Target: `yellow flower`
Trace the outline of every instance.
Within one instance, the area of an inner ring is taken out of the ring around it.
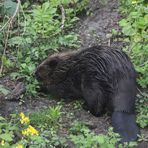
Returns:
[[[24,117],[26,118],[20,119],[21,124],[26,124],[30,122],[29,118],[28,117]]]
[[[27,136],[29,135],[29,133],[27,129],[23,129],[25,130],[22,130],[22,135]]]
[[[21,112],[20,115],[21,119],[20,120],[21,124],[26,124],[30,122],[29,117],[25,116],[24,113]]]
[[[1,142],[2,147],[3,146],[5,145],[5,141],[3,139]]]
[[[27,129],[22,130],[22,135],[26,136],[33,135],[38,135],[39,134],[37,130],[33,127],[30,125],[29,126]]]
[[[23,119],[25,117],[24,113],[21,112],[20,115],[21,118]]]
[[[19,144],[15,147],[18,148],[23,148],[23,145]]]
[[[30,124],[28,128],[29,130],[31,135],[38,135],[38,131],[33,127],[32,127]]]

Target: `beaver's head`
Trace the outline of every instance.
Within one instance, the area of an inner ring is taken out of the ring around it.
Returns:
[[[37,68],[35,74],[36,78],[39,82],[43,82],[47,83],[45,82],[49,81],[50,78],[54,72],[55,69],[58,64],[61,60],[58,56],[50,56],[42,62]]]
[[[60,53],[54,54],[50,56],[47,57],[37,68],[35,74],[36,78],[38,81],[43,83],[44,84],[51,84],[51,82],[55,81],[57,82],[61,80],[65,74],[66,72],[66,68],[69,63],[66,61],[75,53],[73,52],[67,52],[65,53]]]

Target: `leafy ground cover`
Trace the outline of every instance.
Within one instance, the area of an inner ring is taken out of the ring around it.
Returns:
[[[83,102],[75,100],[58,100],[54,99],[50,96],[37,92],[38,84],[34,77],[34,71],[37,64],[49,54],[65,50],[73,50],[80,47],[87,47],[96,44],[102,44],[120,48],[126,51],[132,59],[138,73],[139,92],[136,106],[137,110],[137,122],[141,129],[141,135],[138,142],[122,145],[118,147],[142,147],[148,147],[148,106],[148,96],[147,87],[148,83],[147,76],[147,63],[148,55],[147,47],[148,37],[147,39],[148,19],[147,2],[143,0],[120,0],[120,4],[118,0],[94,0],[90,1],[84,0],[65,0],[61,1],[55,0],[39,0],[35,2],[30,0],[22,1],[18,10],[18,6],[19,0],[7,0],[0,3],[0,47],[1,61],[0,72],[1,76],[0,81],[0,112],[2,116],[0,116],[0,145],[3,147],[13,147],[20,148],[29,146],[30,147],[77,147],[87,148],[92,147],[110,148],[114,147],[119,140],[119,136],[112,131],[110,118],[107,114],[99,118],[94,117],[88,112],[82,109]],[[14,95],[17,91],[19,95]]]

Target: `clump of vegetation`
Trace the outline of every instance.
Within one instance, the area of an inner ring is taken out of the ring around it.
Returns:
[[[102,148],[105,147],[107,148],[114,147],[116,143],[120,140],[119,135],[112,132],[112,128],[111,130],[110,128],[109,135],[104,135],[102,134],[96,135],[92,132],[84,125],[82,124],[84,123],[79,122],[75,122],[71,128],[71,130],[72,134],[70,136],[71,140],[72,140],[76,147],[82,148],[86,147],[85,148],[95,147],[93,148],[102,147]],[[110,134],[111,136],[111,137],[109,136]]]
[[[46,127],[55,126],[57,125],[59,120],[61,116],[61,113],[60,109],[61,111],[61,106],[58,106],[54,107],[49,107],[49,109],[43,110],[45,111],[35,112],[30,114],[30,119],[32,124],[37,126],[42,125],[42,127],[44,126]]]
[[[0,117],[0,137],[0,147],[9,148],[7,147],[17,148],[21,148],[26,147],[29,145],[30,147],[34,147],[38,145],[40,147],[45,147],[48,142],[48,140],[41,134],[40,134],[38,130],[31,125],[30,126],[30,121],[28,117],[23,113],[20,113],[19,118],[19,120],[16,119],[16,116],[13,116],[9,122],[1,116]]]
[[[148,13],[147,8],[148,4],[147,1],[143,0],[130,0],[124,1],[126,0],[121,0],[121,13],[126,17],[122,19],[119,23],[122,28],[122,32],[127,36],[126,41],[129,42],[129,46],[127,46],[126,50],[130,55],[135,65],[136,69],[139,74],[138,75],[138,81],[141,87],[146,88],[148,85],[148,72],[147,74],[148,68],[148,51],[147,53],[148,45],[148,40],[147,36],[148,26]]]
[[[31,95],[36,95],[37,82],[33,76],[37,63],[46,57],[47,57],[50,52],[56,52],[66,47],[71,48],[75,48],[79,46],[78,35],[72,31],[75,24],[79,19],[76,16],[77,12],[82,11],[83,7],[85,9],[86,5],[88,1],[84,0],[82,2],[65,0],[60,1],[56,0],[46,0],[40,4],[36,3],[35,5],[29,5],[27,2],[21,5],[19,0],[17,5],[17,3],[11,0],[7,0],[0,3],[0,11],[3,15],[1,16],[3,21],[0,21],[1,32],[0,35],[0,49],[2,57],[1,62],[2,64],[0,70],[0,74],[1,76],[13,69],[14,73],[11,74],[14,78],[19,77],[23,78],[26,84],[27,88],[26,94]]]
[[[8,147],[17,148],[32,147],[46,147],[50,145],[51,148],[58,147],[67,147],[67,142],[66,144],[67,139],[63,137],[59,137],[57,134],[57,130],[55,130],[55,128],[54,124],[51,124],[49,128],[45,130],[40,122],[40,125],[36,125],[35,124],[36,128],[32,125],[32,122],[34,118],[30,118],[23,113],[22,112],[18,115],[14,115],[12,116],[10,121],[8,122],[4,117],[0,116],[1,125],[0,123],[0,147],[4,147],[4,148]],[[97,135],[90,131],[86,125],[81,122],[77,121],[73,123],[71,128],[70,129],[70,133],[69,137],[67,137],[75,146],[76,147],[81,147],[79,148],[87,147],[85,148],[93,147],[110,148],[114,148],[120,139],[119,135],[115,133],[113,133],[113,129],[109,128],[107,135],[105,135],[101,134]],[[132,147],[136,145],[137,144],[133,142],[129,144],[125,144],[125,146]],[[120,145],[119,144],[119,148],[121,147],[122,148],[124,146]],[[46,121],[46,123],[43,123],[44,125],[49,122]],[[54,115],[53,118],[55,117]]]
[[[146,93],[141,93],[144,95],[140,95],[138,96],[137,107],[137,114],[138,112],[137,118],[137,122],[140,126],[142,128],[146,127],[147,125],[148,127],[148,97]]]
[[[72,141],[75,145],[76,148],[89,148],[91,147],[96,148],[100,147],[101,148],[114,148],[117,144],[119,148],[126,147],[132,147],[136,146],[137,143],[136,142],[132,142],[128,144],[126,142],[123,147],[123,145],[119,144],[120,138],[119,134],[113,132],[113,128],[109,128],[108,131],[109,132],[105,135],[101,134],[97,135],[89,130],[87,126],[81,122],[77,122],[79,121],[73,123],[71,128],[71,130],[70,128],[71,133],[70,137]]]
[[[145,0],[120,0],[121,5],[120,6],[120,10],[123,16],[123,18],[119,23],[122,28],[122,33],[126,36],[125,40],[128,44],[127,45],[124,49],[130,56],[135,66],[136,70],[138,73],[138,79],[137,79],[140,86],[142,88],[146,89],[148,86],[148,72],[147,74],[148,68],[148,36],[147,38],[148,30],[148,10],[147,12],[148,2]],[[143,92],[140,91],[140,93],[138,97],[137,106],[137,110],[138,114],[137,117],[137,121],[142,128],[148,126],[148,106],[147,108],[148,102],[148,94],[145,92],[147,91]]]
[[[60,147],[66,147],[65,138],[61,137],[60,138],[57,134],[57,131],[55,130],[54,125],[52,127],[52,124],[48,130],[46,130],[41,127],[41,123],[39,128],[36,124],[36,128],[33,126],[31,122],[32,118],[30,118],[23,113],[22,112],[18,115],[12,115],[10,122],[1,116],[0,117],[0,147],[5,148],[24,148],[28,147],[32,148],[39,147],[45,148],[50,146],[51,148]],[[52,117],[54,118],[56,116]],[[53,120],[55,119],[51,119]],[[44,124],[45,126],[45,123]]]

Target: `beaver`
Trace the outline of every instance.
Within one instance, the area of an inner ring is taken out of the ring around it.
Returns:
[[[49,56],[38,66],[35,73],[37,80],[41,82],[44,87],[45,87],[49,93],[58,97],[75,99],[76,98],[83,98],[90,112],[95,116],[101,116],[105,108],[108,108],[112,113],[112,124],[114,131],[120,134],[121,138],[121,142],[127,142],[136,140],[139,132],[138,126],[136,125],[135,112],[135,102],[137,90],[136,79],[136,73],[134,67],[129,58],[122,50],[116,49],[111,47],[103,46],[95,46],[75,51],[65,52],[61,53],[57,53]]]

